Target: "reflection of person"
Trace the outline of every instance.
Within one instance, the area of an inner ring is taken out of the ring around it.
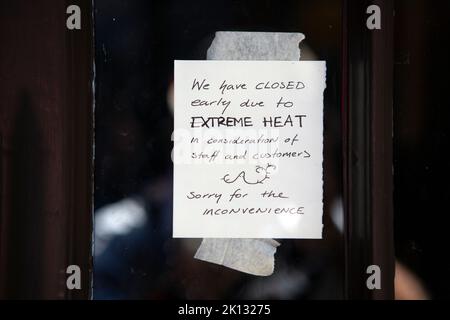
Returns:
[[[401,263],[397,261],[395,269],[395,300],[425,300],[429,299],[429,296],[420,280],[414,273]]]

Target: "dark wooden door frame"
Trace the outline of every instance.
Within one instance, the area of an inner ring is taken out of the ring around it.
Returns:
[[[0,1],[0,145],[0,298],[39,299],[87,299],[91,297],[92,251],[93,105],[93,37],[92,2],[88,0],[55,1],[47,0],[32,3],[26,0]],[[66,8],[73,4],[81,7],[81,30],[67,30],[66,25]],[[78,265],[81,270],[81,290],[69,290],[66,286],[66,268],[70,265]]]
[[[392,160],[392,141],[393,125],[392,121],[393,93],[393,35],[394,1],[386,0],[365,1],[357,0],[344,0],[343,55],[343,89],[342,94],[344,141],[344,160],[345,219],[346,223],[345,238],[346,268],[345,287],[346,299],[393,299],[395,266],[393,230],[393,183]],[[381,30],[370,30],[366,27],[367,7],[374,4],[381,8]],[[369,290],[366,283],[369,276],[366,272],[369,265],[376,265],[380,267],[381,275],[381,290]]]

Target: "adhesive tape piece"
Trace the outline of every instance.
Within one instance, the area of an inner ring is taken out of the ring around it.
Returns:
[[[232,269],[246,273],[259,276],[268,276],[274,273],[274,256],[276,249],[280,244],[276,241],[271,239],[216,239],[208,238],[203,240],[199,248],[194,257],[197,259],[225,266]]]

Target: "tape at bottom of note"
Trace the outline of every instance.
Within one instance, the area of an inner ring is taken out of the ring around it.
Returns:
[[[207,238],[203,240],[194,258],[201,260],[221,265],[239,271],[259,276],[268,276],[272,274],[274,270],[274,256],[276,249],[280,244],[276,241],[271,239],[237,239]]]

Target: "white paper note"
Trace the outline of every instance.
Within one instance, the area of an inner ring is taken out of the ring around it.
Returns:
[[[191,238],[322,238],[322,210],[323,114],[323,92],[325,88],[326,65],[324,61],[175,61],[175,117],[173,158],[174,162],[174,203],[173,236]]]

